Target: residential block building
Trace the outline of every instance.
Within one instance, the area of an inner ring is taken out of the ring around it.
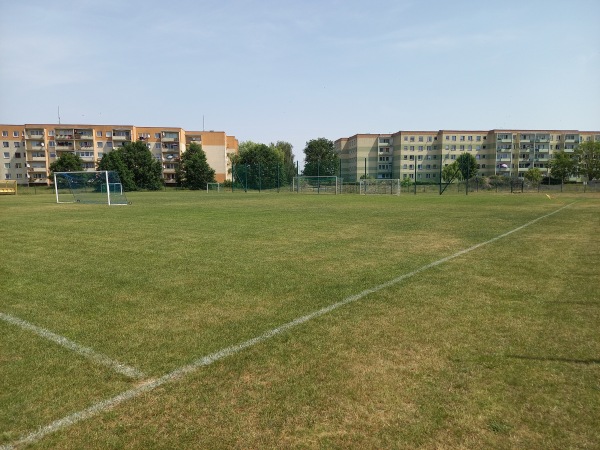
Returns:
[[[206,154],[208,163],[215,171],[216,180],[220,182],[231,179],[228,153],[238,153],[238,142],[236,138],[219,131],[189,131],[176,127],[142,127],[130,125],[76,125],[54,124],[28,124],[24,125],[0,125],[0,140],[2,147],[0,170],[0,180],[15,180],[20,184],[48,185],[53,181],[49,177],[49,165],[65,152],[75,153],[84,161],[84,170],[93,171],[106,153],[123,146],[126,142],[143,141],[156,159],[161,162],[164,180],[167,185],[176,183],[176,173],[182,153],[186,150],[186,146],[194,142],[201,144]]]
[[[600,131],[554,130],[493,130],[400,131],[392,134],[357,134],[348,138],[341,138],[335,141],[334,147],[340,158],[341,164],[341,176],[348,181],[356,181],[364,177],[383,179],[413,179],[424,182],[438,182],[443,166],[450,165],[461,153],[473,154],[478,162],[478,176],[500,175],[514,177],[521,177],[531,168],[539,168],[545,176],[548,172],[548,163],[554,153],[563,150],[572,153],[578,144],[587,141],[600,141]]]

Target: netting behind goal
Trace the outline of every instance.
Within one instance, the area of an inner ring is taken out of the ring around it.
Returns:
[[[360,180],[360,194],[384,194],[399,195],[401,190],[401,184],[399,179],[368,179],[364,180]]]
[[[113,171],[91,171],[87,172],[56,172],[54,175],[54,180],[57,203],[74,203],[74,202],[95,204],[124,205],[128,204],[118,173]]]
[[[336,194],[340,193],[339,178],[335,176],[300,176],[293,179],[292,191],[299,193],[322,194]]]

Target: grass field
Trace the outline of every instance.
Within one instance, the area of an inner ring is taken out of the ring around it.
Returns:
[[[511,195],[503,194],[392,196],[257,194],[176,191],[128,194],[132,206],[56,205],[51,195],[0,196],[0,314],[0,446],[43,448],[529,448],[599,448],[600,431],[600,194]],[[136,369],[142,375],[129,377],[99,359],[48,339],[50,332],[104,357]],[[302,321],[294,320],[350,298],[351,302]],[[38,327],[36,333],[12,319]],[[486,243],[460,255],[456,253]]]

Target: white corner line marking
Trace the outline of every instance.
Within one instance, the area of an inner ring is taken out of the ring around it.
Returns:
[[[145,374],[134,368],[123,364],[95,351],[91,348],[80,345],[64,337],[14,316],[0,312],[0,319],[8,323],[22,328],[50,341],[51,341],[101,365],[105,366],[123,375],[133,378],[144,378]]]
[[[201,368],[270,339],[290,329],[328,313],[347,304],[355,302],[371,294],[399,283],[422,272],[459,257],[479,248],[497,241],[507,236],[523,229],[539,221],[559,212],[575,203],[573,202],[516,228],[484,242],[477,244],[419,268],[374,287],[365,290],[321,309],[300,317],[246,341],[223,349],[198,359],[159,378],[147,380],[140,385],[108,399],[98,402],[87,408],[57,420],[19,439],[11,444],[0,446],[0,450],[13,450],[18,446],[31,444],[41,440],[48,435],[111,409],[123,402],[140,396],[176,379],[180,378]]]

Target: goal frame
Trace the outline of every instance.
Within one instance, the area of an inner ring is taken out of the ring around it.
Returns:
[[[310,193],[314,193],[321,194],[321,192],[326,193],[331,193],[329,188],[334,186],[333,184],[323,185],[325,186],[321,187],[321,181],[335,181],[335,188],[333,194],[337,195],[340,191],[340,185],[341,179],[337,176],[298,176],[293,178],[292,183],[292,192],[302,193],[303,189],[303,181],[316,180],[316,187],[312,184],[310,184]],[[308,189],[304,189],[305,193]]]
[[[75,171],[71,172],[54,172],[54,184],[56,200],[57,204],[74,203],[78,203],[79,201],[72,189],[71,182],[69,179],[71,175],[80,174],[92,175],[93,174],[100,174],[104,181],[100,189],[100,198],[106,193],[106,202],[100,202],[110,205],[126,205],[128,202],[123,203],[119,202],[115,203],[111,198],[110,185],[120,185],[120,194],[123,195],[122,183],[120,181],[117,183],[109,181],[109,173],[114,173],[118,176],[117,172],[113,171]],[[69,183],[69,190],[73,198],[73,201],[65,201],[60,199],[57,176],[64,175]]]
[[[400,195],[401,191],[401,179],[381,178],[379,179],[361,179],[359,186],[359,193],[362,195]],[[369,187],[374,185],[376,192],[369,192]],[[381,186],[385,186],[384,192],[381,192]],[[389,193],[387,192],[389,189]]]
[[[216,185],[216,192],[221,192],[221,190],[222,184],[217,182],[209,182],[211,183],[207,183],[207,185],[206,189],[207,193],[211,191],[209,188],[212,185]]]

